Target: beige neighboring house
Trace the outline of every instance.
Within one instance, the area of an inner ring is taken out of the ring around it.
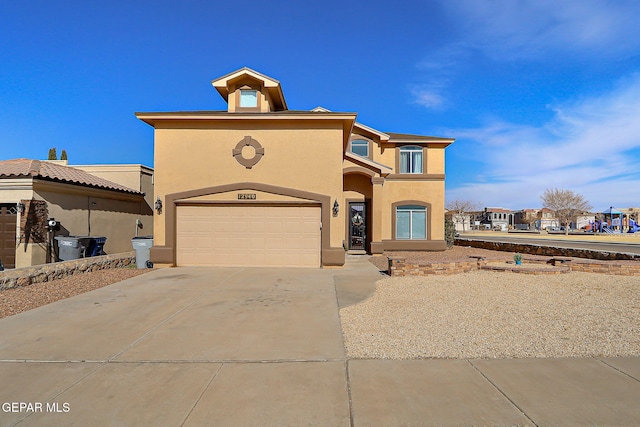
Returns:
[[[463,232],[470,231],[472,226],[472,214],[467,213],[463,214],[455,213],[452,211],[447,213],[453,222],[457,232]]]
[[[454,139],[385,132],[358,123],[354,112],[333,112],[320,107],[311,111],[289,110],[279,81],[248,68],[243,68],[212,81],[213,87],[229,105],[225,111],[161,112],[136,113],[137,117],[154,128],[155,203],[162,203],[161,213],[155,216],[152,261],[157,264],[185,266],[339,266],[345,263],[345,250],[374,253],[390,250],[445,250],[444,227],[445,149]]]
[[[65,166],[63,162],[55,162],[24,159],[0,161],[0,252],[0,258],[5,267],[22,267],[47,263],[48,242],[47,219],[54,218],[60,222],[60,228],[54,235],[108,237],[104,249],[107,254],[132,251],[131,239],[138,232],[145,235],[153,233],[153,210],[145,198],[143,187],[153,192],[147,181],[151,183],[148,173],[151,169],[137,165],[125,165],[122,176],[117,178],[116,166],[87,166],[86,168],[107,168],[112,175],[110,181],[75,167]],[[137,183],[131,178],[137,173]],[[131,187],[117,182],[131,183]]]

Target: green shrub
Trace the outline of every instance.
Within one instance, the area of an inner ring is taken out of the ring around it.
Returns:
[[[448,248],[452,248],[454,246],[455,236],[456,234],[455,225],[451,218],[445,218],[445,240]]]

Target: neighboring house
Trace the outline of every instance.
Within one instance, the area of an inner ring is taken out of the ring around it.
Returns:
[[[141,191],[88,173],[82,170],[54,162],[22,159],[0,161],[0,241],[0,258],[5,267],[22,267],[46,263],[48,253],[48,232],[46,227],[48,219],[53,218],[60,222],[60,229],[54,235],[108,237],[104,249],[106,253],[126,252],[132,250],[131,239],[140,228],[137,224],[141,223],[145,234],[152,234],[152,210]]]
[[[472,217],[473,215],[469,213],[461,214],[450,211],[447,214],[453,222],[455,226],[455,230],[458,232],[465,232],[471,230],[472,222]]]
[[[556,216],[554,210],[547,208],[541,208],[537,213],[539,224],[538,228],[541,230],[544,230],[552,228],[558,228],[561,226],[560,221]]]
[[[525,209],[515,212],[514,217],[514,221],[516,229],[528,230],[532,230],[536,228],[537,222],[537,216],[538,210],[534,209]]]
[[[345,249],[381,253],[386,250],[445,250],[444,229],[444,152],[454,139],[383,132],[356,122],[356,113],[333,112],[320,107],[309,111],[288,110],[280,82],[246,67],[211,82],[213,86],[229,105],[226,111],[168,112],[135,113],[139,119],[154,127],[155,202],[162,205],[161,213],[155,217],[154,238],[151,259],[154,263],[170,265],[339,266],[345,263]]]
[[[481,222],[485,227],[494,230],[507,231],[514,223],[514,212],[503,208],[497,207],[486,207],[483,212],[483,218]]]

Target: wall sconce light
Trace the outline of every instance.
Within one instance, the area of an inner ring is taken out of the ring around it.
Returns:
[[[338,215],[339,211],[339,205],[337,199],[334,202],[332,212],[333,210],[333,215],[334,217]]]
[[[159,215],[162,211],[163,204],[162,201],[159,196],[158,196],[155,202],[155,210],[156,210]]]
[[[17,209],[20,214],[23,214],[25,211],[26,207],[24,203],[20,202],[18,203],[17,204]]]

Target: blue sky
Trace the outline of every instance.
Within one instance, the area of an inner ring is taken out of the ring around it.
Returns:
[[[133,112],[225,109],[224,101],[210,85],[211,80],[246,65],[281,82],[290,109],[310,109],[320,105],[334,111],[356,111],[362,124],[384,131],[452,137],[457,141],[447,149],[447,199],[469,199],[481,206],[501,206],[513,209],[540,207],[540,194],[550,186],[580,191],[596,210],[640,205],[640,10],[640,2],[633,0],[440,0],[291,2],[282,0],[217,2],[204,0],[166,1],[54,2],[46,1],[14,2],[0,0],[0,158],[45,158],[50,147],[68,151],[70,164],[139,163],[153,166],[153,129],[136,119]]]

